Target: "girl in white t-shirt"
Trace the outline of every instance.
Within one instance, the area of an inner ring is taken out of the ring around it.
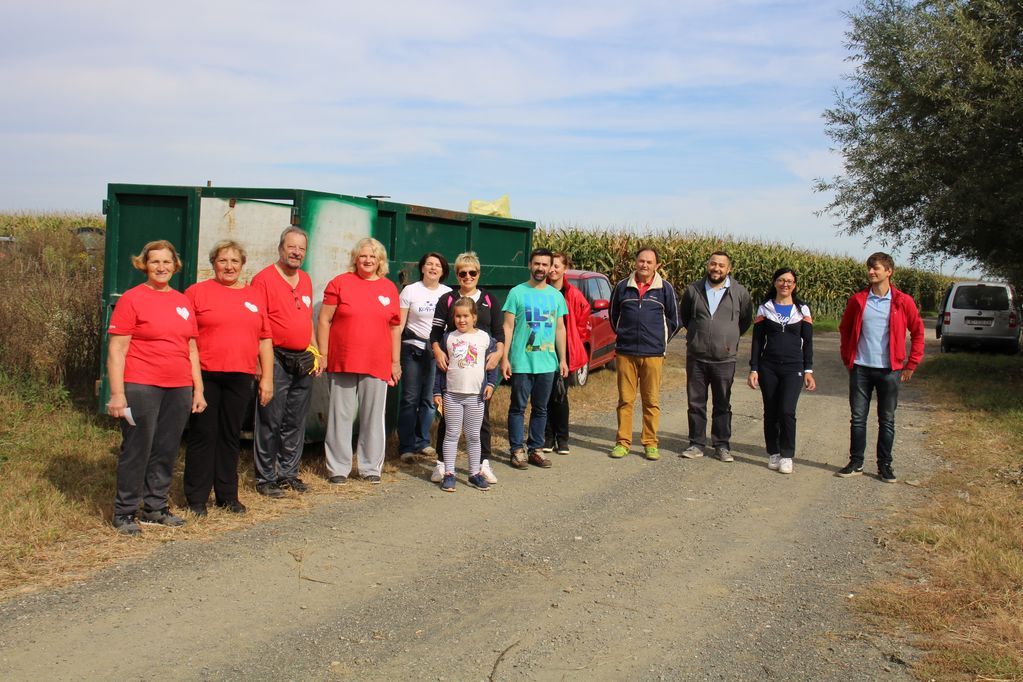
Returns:
[[[430,445],[430,432],[434,411],[432,400],[435,365],[432,349],[428,343],[437,301],[443,295],[452,290],[443,283],[449,272],[447,261],[440,253],[430,252],[422,256],[419,262],[421,280],[404,287],[399,297],[402,332],[401,354],[402,385],[397,426],[401,461],[412,462],[418,452],[433,458],[437,453]]]
[[[487,359],[496,349],[496,344],[489,334],[475,327],[477,320],[476,305],[472,299],[464,297],[457,300],[451,308],[455,330],[444,335],[442,346],[447,359],[447,372],[437,372],[434,390],[434,402],[439,409],[443,405],[446,428],[444,439],[444,474],[440,487],[446,492],[455,492],[455,462],[459,437],[464,434],[469,461],[469,484],[481,490],[487,490],[490,486],[480,471],[481,444],[480,439],[485,403],[491,396],[497,381],[497,370],[486,370]]]

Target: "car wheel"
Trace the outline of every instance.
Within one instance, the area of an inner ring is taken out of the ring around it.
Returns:
[[[940,345],[940,353],[947,353],[951,352],[951,345],[944,339],[942,339]]]
[[[569,384],[576,386],[584,386],[588,380],[589,368],[588,362],[576,370],[569,373]]]

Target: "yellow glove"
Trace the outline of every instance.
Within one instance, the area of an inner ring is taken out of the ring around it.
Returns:
[[[320,363],[322,356],[316,347],[311,344],[305,349],[312,354],[314,359],[312,368],[309,372],[310,375],[315,374],[319,371],[320,367]]]

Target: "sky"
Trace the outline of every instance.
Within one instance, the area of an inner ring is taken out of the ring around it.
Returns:
[[[873,239],[840,235],[831,217],[814,215],[829,199],[812,191],[813,179],[841,173],[842,157],[831,151],[822,116],[854,65],[847,60],[845,13],[860,6],[851,0],[523,1],[305,2],[186,0],[173,3],[48,0],[43,3],[4,2],[0,13],[0,210],[98,211],[109,182],[311,189],[350,195],[388,195],[396,201],[465,211],[470,200],[510,196],[512,215],[550,226],[650,230],[674,229],[753,238],[861,257],[883,246]]]

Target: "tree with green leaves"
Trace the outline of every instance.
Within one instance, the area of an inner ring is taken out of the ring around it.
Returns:
[[[911,245],[914,254],[975,260],[986,270],[1023,283],[1023,4],[1018,0],[867,0],[857,12],[850,13],[851,29],[846,33],[856,70],[846,77],[850,87],[837,95],[836,105],[825,112],[826,131],[844,157],[844,173],[828,180],[818,179],[815,190],[831,193],[832,200],[822,212],[838,218],[838,225],[851,234],[874,234],[887,243]]]

